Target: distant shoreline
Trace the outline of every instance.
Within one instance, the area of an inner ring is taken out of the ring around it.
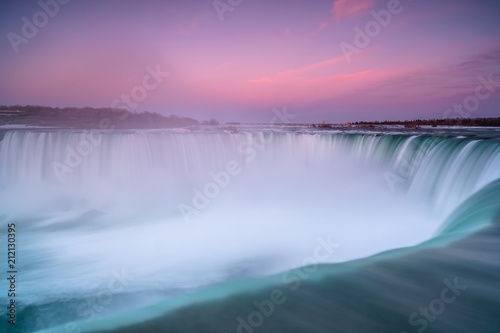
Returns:
[[[82,129],[153,129],[184,127],[202,125],[219,125],[218,121],[212,118],[208,121],[200,121],[187,117],[180,117],[175,115],[165,116],[152,112],[133,113],[125,109],[99,108],[77,108],[73,107],[67,108],[57,108],[41,106],[17,106],[0,106],[0,129],[5,129],[18,127],[35,128]],[[418,129],[424,126],[439,127],[443,126],[450,127],[500,127],[500,117],[494,118],[452,118],[399,121],[370,121],[335,123],[284,123],[284,124],[228,122],[224,125],[240,125],[309,126],[320,129],[325,129],[345,126],[367,128],[377,128],[383,126],[401,126],[412,129]]]
[[[67,108],[57,108],[41,106],[0,106],[0,126],[22,126],[42,128],[83,129],[153,129],[183,127],[197,125],[217,125],[218,123],[214,118],[200,123],[198,120],[186,117],[181,117],[174,115],[164,116],[157,113],[149,112],[134,113],[124,109],[102,108],[77,108],[73,107]]]

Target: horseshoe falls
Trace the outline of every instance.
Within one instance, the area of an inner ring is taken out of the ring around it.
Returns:
[[[500,324],[500,130],[439,128],[414,131],[397,128],[368,129],[348,128],[321,130],[303,126],[241,126],[229,129],[88,131],[68,130],[9,130],[0,134],[0,203],[1,239],[6,248],[8,224],[16,224],[16,289],[17,325],[20,332],[312,332],[499,332]],[[6,292],[1,292],[2,305],[10,302]],[[3,305],[0,314],[6,319],[9,309]],[[7,280],[2,281],[2,290],[8,290]]]

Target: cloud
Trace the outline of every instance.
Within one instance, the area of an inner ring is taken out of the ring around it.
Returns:
[[[494,82],[500,82],[500,73],[498,69],[498,49],[493,48],[468,56],[456,56],[445,58],[438,62],[434,61],[428,63],[399,65],[347,67],[343,65],[342,57],[331,59],[284,71],[247,81],[247,85],[234,85],[235,91],[230,95],[251,105],[291,103],[309,105],[316,103],[325,107],[336,105],[344,105],[368,109],[372,106],[396,108],[414,108],[434,112],[433,116],[441,117],[445,110],[456,102],[463,101],[464,97],[472,94],[479,83],[477,76],[481,75],[486,78],[492,73]],[[496,96],[492,103],[500,98]],[[227,95],[227,89],[223,93]]]
[[[318,31],[322,31],[326,29],[329,25],[329,22],[325,22],[323,23],[319,26]]]
[[[332,4],[332,8],[330,11],[330,16],[329,21],[321,23],[316,32],[320,32],[326,30],[330,25],[332,20],[334,20],[338,23],[344,17],[351,17],[364,14],[375,5],[375,0],[335,0]]]
[[[344,61],[344,56],[339,56],[322,62],[316,63],[299,68],[280,72],[275,75],[271,77],[264,77],[260,79],[249,80],[249,82],[260,83],[290,82],[290,81],[303,79],[304,77],[308,77],[309,72],[317,69],[335,64]]]
[[[291,34],[291,29],[292,28],[288,27],[286,28],[284,33],[286,34],[284,35],[290,36]]]
[[[496,68],[498,72],[498,66],[500,63],[500,45],[498,45],[482,52],[483,53],[476,54],[468,57],[460,62],[457,66],[458,67],[463,70],[468,69],[474,69],[487,67],[491,67],[492,69]]]
[[[409,66],[381,72],[378,79],[373,81],[369,86],[361,87],[356,93],[361,93],[368,99],[387,98],[411,101],[417,103],[422,99],[439,103],[450,100],[458,102],[467,96],[473,94],[479,83],[479,76],[486,78],[491,74],[495,82],[495,74],[500,78],[500,73],[498,65],[500,52],[500,48],[492,48],[473,55],[458,57],[449,57],[438,63],[430,63],[418,66]]]
[[[333,18],[338,22],[339,22],[341,18],[346,17],[350,17],[360,15],[367,12],[369,9],[373,8],[375,4],[375,0],[337,0],[333,2],[331,13]]]

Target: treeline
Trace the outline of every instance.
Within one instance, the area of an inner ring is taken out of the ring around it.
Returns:
[[[419,119],[408,121],[387,121],[377,122],[379,121],[371,122],[358,122],[352,123],[358,125],[403,125],[406,127],[429,126],[475,126],[496,127],[500,127],[500,117],[495,118],[453,118],[431,119],[425,120]]]
[[[0,106],[0,124],[23,124],[35,126],[52,126],[76,128],[99,128],[102,121],[111,122],[114,128],[152,128],[183,127],[187,126],[200,125],[198,120],[186,117],[180,117],[175,115],[165,116],[152,112],[147,111],[139,113],[131,112],[125,109],[101,108],[95,108],[87,107],[79,108],[75,107],[57,108],[34,105],[21,106],[20,104],[13,106]],[[203,121],[201,125],[218,125],[218,122],[213,118],[208,121]]]

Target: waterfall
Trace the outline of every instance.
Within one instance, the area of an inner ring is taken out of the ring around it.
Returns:
[[[339,245],[316,263],[337,264],[365,258],[387,251],[414,246],[430,241],[442,232],[473,230],[487,226],[496,215],[491,207],[481,220],[460,219],[460,208],[471,212],[481,201],[478,194],[500,178],[500,144],[493,141],[442,136],[358,133],[337,133],[314,131],[280,131],[269,129],[249,129],[238,132],[218,131],[180,132],[165,130],[119,131],[16,130],[6,132],[0,144],[0,219],[4,224],[14,220],[20,229],[20,250],[23,256],[19,269],[23,271],[24,309],[28,319],[33,308],[67,307],[66,300],[72,304],[107,290],[107,285],[115,272],[128,271],[133,278],[127,285],[126,292],[116,292],[121,302],[107,307],[97,315],[103,317],[144,306],[226,281],[271,275],[308,264],[306,260],[320,243],[330,242]],[[82,318],[74,308],[64,316],[52,319],[51,326]]]
[[[404,180],[405,190],[425,197],[448,213],[473,193],[490,182],[500,177],[500,147],[499,143],[477,140],[423,136],[353,134],[328,134],[255,132],[239,133],[177,133],[160,131],[121,132],[25,131],[8,131],[0,144],[0,185],[27,183],[71,184],[78,186],[110,179],[123,183],[151,180],[153,172],[155,182],[175,177],[198,179],[212,171],[222,170],[228,161],[234,160],[243,166],[257,158],[261,160],[286,159],[292,164],[313,163],[326,160],[333,164],[337,158],[349,158],[360,162],[374,164],[386,168],[389,183]]]

